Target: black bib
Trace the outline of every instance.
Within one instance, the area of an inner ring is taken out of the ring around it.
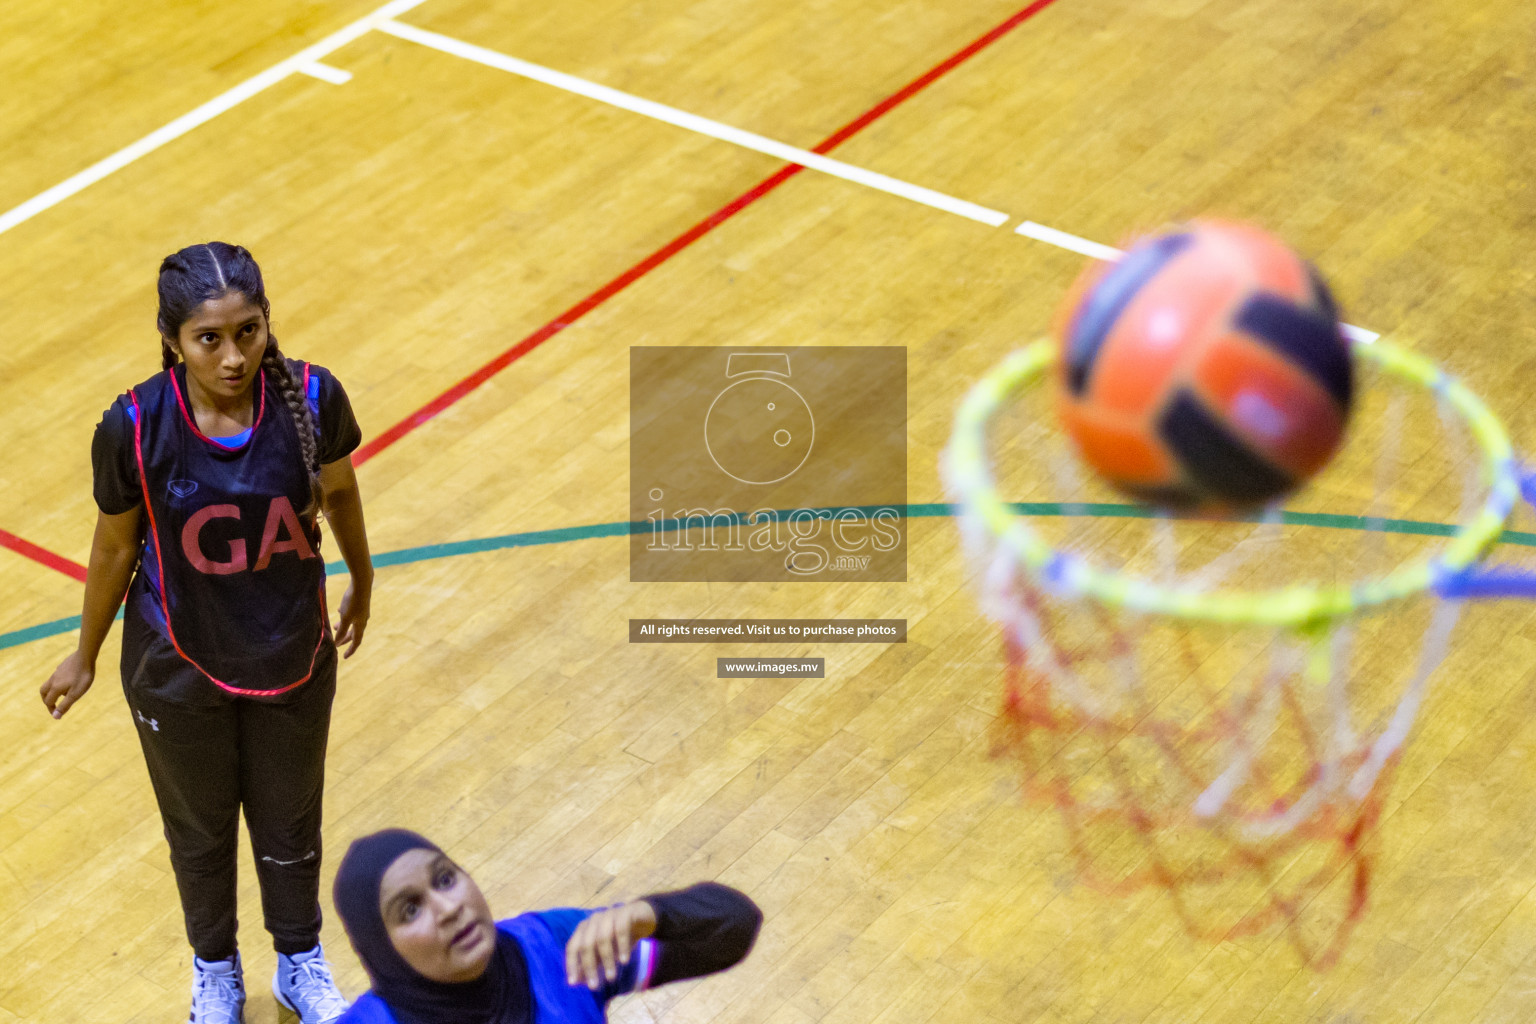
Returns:
[[[253,428],[244,444],[229,449],[205,436],[197,427],[186,398],[185,368],[181,364],[129,391],[135,453],[148,521],[142,572],[164,622],[165,633],[179,654],[222,690],[244,696],[276,695],[308,681],[319,649],[328,637],[324,567],[317,521],[299,515],[311,498],[297,431],[275,383],[260,371]],[[308,394],[308,364],[293,364],[302,377]]]

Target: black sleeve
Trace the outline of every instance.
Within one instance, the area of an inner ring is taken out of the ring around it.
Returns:
[[[108,516],[122,514],[142,505],[142,495],[133,443],[133,424],[128,412],[127,397],[123,396],[107,409],[96,429],[92,442],[93,494],[99,509]]]
[[[339,381],[325,368],[311,364],[310,369],[311,377],[320,381],[319,397],[318,450],[320,465],[325,465],[347,457],[361,444],[362,436],[346,393]]]
[[[651,895],[643,898],[656,910],[657,927],[654,937],[660,945],[659,959],[650,981],[651,986],[722,971],[740,962],[752,948],[762,921],[761,911],[751,899],[735,889],[714,882],[704,882],[679,891]]]

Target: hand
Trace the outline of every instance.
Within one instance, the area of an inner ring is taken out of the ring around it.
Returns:
[[[656,925],[655,910],[645,900],[636,900],[598,911],[583,920],[572,936],[566,947],[567,982],[571,985],[584,984],[595,992],[606,982],[616,982],[622,968],[628,963],[634,943],[655,933]]]
[[[349,658],[360,646],[370,614],[371,586],[364,586],[360,591],[355,580],[348,587],[340,604],[338,621],[335,628],[335,641],[338,646],[351,643],[342,657]]]
[[[94,679],[94,665],[87,664],[80,650],[76,649],[54,671],[47,682],[40,689],[41,698],[54,719],[60,719],[90,688]]]

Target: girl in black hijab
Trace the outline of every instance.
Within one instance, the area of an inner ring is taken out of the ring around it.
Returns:
[[[603,1024],[607,1002],[616,995],[727,969],[751,950],[762,916],[750,898],[728,887],[708,882],[599,910],[561,909],[533,912],[496,923],[476,883],[435,845],[414,832],[392,828],[354,841],[341,863],[334,886],[334,902],[349,937],[372,982],[372,990],[359,998],[337,1024]]]

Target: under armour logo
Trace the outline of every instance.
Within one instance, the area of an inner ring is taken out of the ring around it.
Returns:
[[[198,485],[196,481],[184,479],[175,479],[168,482],[168,490],[177,497],[182,498],[187,498],[197,490]]]
[[[141,711],[134,709],[139,721],[150,726],[152,730],[158,732],[158,723],[156,719],[150,718],[145,718]]]

